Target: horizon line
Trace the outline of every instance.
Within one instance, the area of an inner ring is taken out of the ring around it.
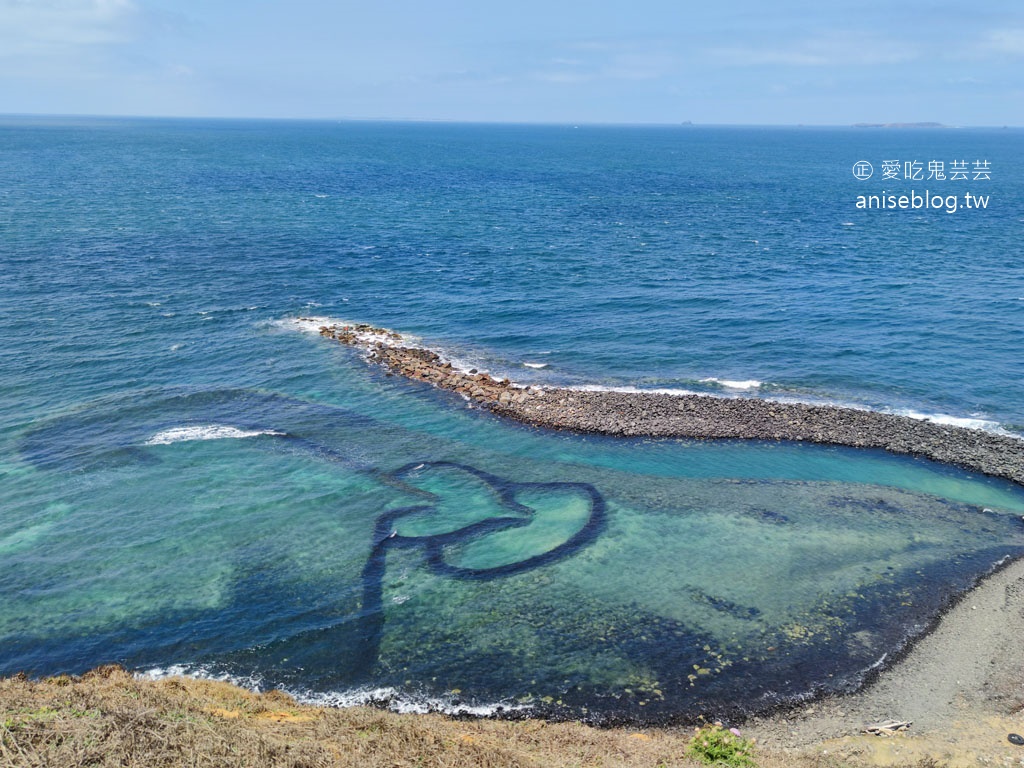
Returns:
[[[934,130],[947,129],[1018,129],[1023,126],[1007,124],[946,124],[934,121],[860,121],[853,123],[759,123],[699,122],[688,120],[668,122],[645,121],[631,122],[584,120],[501,120],[367,116],[312,117],[290,116],[247,116],[157,115],[113,113],[0,112],[0,118],[101,119],[144,120],[189,120],[232,121],[352,123],[404,123],[427,124],[560,127],[688,127],[711,128],[717,127],[778,128],[845,128],[905,130],[910,129]]]

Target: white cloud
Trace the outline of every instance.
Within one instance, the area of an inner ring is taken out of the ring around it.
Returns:
[[[1018,28],[1014,29],[996,30],[989,33],[986,43],[982,46],[989,51],[996,53],[1019,55],[1024,55],[1024,28]]]
[[[815,37],[783,44],[757,47],[747,46],[735,46],[710,49],[708,53],[717,61],[725,65],[744,67],[774,65],[801,67],[864,66],[900,64],[920,58],[918,47],[907,41],[879,38],[874,36],[852,33],[838,33],[830,32]]]
[[[595,78],[592,74],[563,70],[550,70],[548,71],[538,71],[533,73],[533,78],[539,81],[560,84],[574,84],[591,81]]]
[[[15,56],[57,54],[83,47],[93,47],[128,42],[135,38],[140,12],[133,0],[0,0],[0,56]]]
[[[1024,56],[1024,27],[1011,27],[1006,28],[982,30],[962,41],[958,46],[952,47],[946,53],[946,58],[957,61],[1006,61],[1013,58]]]
[[[604,73],[611,78],[623,80],[652,80],[657,79],[669,73],[675,64],[674,57],[669,55],[656,52],[631,52],[615,55],[604,69]]]
[[[561,45],[564,49],[573,53],[569,55],[559,51],[530,74],[531,79],[554,83],[572,84],[596,81],[631,81],[654,80],[669,75],[677,64],[675,56],[663,52],[667,46],[657,41],[625,41],[578,41]]]
[[[739,66],[783,65],[790,66],[823,66],[828,64],[829,60],[825,57],[817,54],[781,49],[776,50],[763,48],[759,49],[736,47],[715,48],[708,52],[717,59],[728,65]]]
[[[949,78],[945,79],[947,84],[957,86],[964,85],[968,86],[985,85],[986,81],[977,78],[972,76],[963,76],[961,77]]]

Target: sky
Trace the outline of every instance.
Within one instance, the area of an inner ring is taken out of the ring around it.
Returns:
[[[0,113],[359,119],[393,119],[563,123],[834,124],[936,121],[950,125],[1024,125],[1024,2],[1017,0],[935,1],[707,0],[697,3],[680,0],[517,0],[498,3],[476,0],[135,0],[0,0]]]

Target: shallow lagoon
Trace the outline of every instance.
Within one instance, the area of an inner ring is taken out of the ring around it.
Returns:
[[[28,499],[49,482],[51,500],[42,516],[7,517],[0,539],[5,562],[0,628],[6,649],[2,671],[75,672],[114,659],[140,669],[179,666],[198,674],[225,674],[333,701],[373,700],[479,711],[521,707],[556,716],[652,720],[694,716],[709,709],[755,709],[821,691],[849,689],[932,621],[951,598],[1003,559],[1024,554],[1024,493],[1011,484],[922,461],[867,451],[796,444],[620,439],[553,433],[518,426],[466,407],[460,398],[369,370],[354,352],[319,349],[319,339],[264,332],[267,345],[305,345],[347,383],[331,401],[252,390],[155,390],[87,403],[26,430],[5,482]]]

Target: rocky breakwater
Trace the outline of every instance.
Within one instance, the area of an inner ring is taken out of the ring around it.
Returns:
[[[382,365],[390,372],[455,392],[474,402],[492,409],[500,407],[521,407],[542,395],[541,390],[533,387],[519,387],[506,378],[499,380],[476,370],[462,371],[431,350],[405,344],[405,339],[398,333],[364,324],[323,326],[319,329],[322,336],[365,350],[369,361]]]
[[[698,395],[674,395],[655,393],[550,389],[524,406],[494,409],[542,426],[614,435],[637,436],[805,441],[815,443],[883,449],[893,453],[920,456],[1024,484],[1024,440],[1010,436],[891,414],[833,406],[777,402],[751,398],[727,398]]]
[[[842,407],[696,395],[525,387],[472,370],[463,372],[431,350],[409,345],[399,333],[366,325],[321,326],[320,335],[366,350],[369,359],[398,374],[458,393],[498,414],[541,427],[611,435],[714,439],[746,439],[799,441],[888,450],[893,453],[923,457],[1024,484],[1024,439],[897,415]]]

